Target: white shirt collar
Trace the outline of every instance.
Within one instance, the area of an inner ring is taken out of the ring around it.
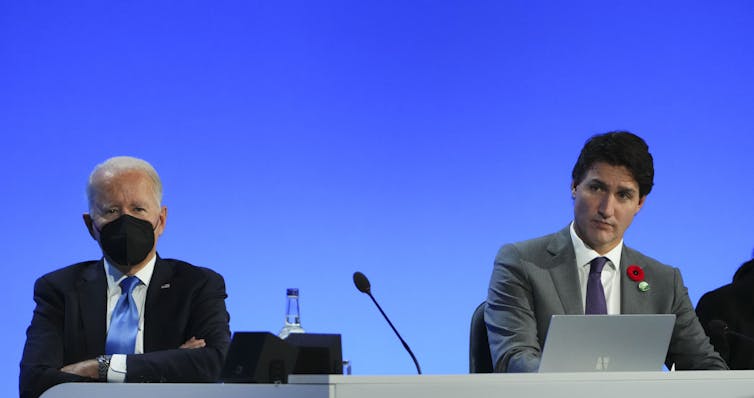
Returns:
[[[576,257],[576,263],[580,268],[589,265],[594,258],[601,257],[606,257],[610,260],[615,270],[619,270],[623,244],[623,240],[622,238],[617,246],[604,255],[598,253],[583,242],[583,240],[577,235],[573,221],[570,226],[570,234]]]
[[[109,290],[119,285],[121,281],[127,277],[126,275],[122,273],[119,269],[108,262],[106,258],[103,258],[107,281]],[[156,253],[142,269],[138,271],[135,275],[147,288],[153,273],[156,260]]]

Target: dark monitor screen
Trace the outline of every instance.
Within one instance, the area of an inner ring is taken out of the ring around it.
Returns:
[[[317,334],[313,333],[291,334],[284,340],[268,332],[234,332],[221,378],[224,383],[286,383],[289,374],[342,374],[342,357],[341,336],[337,334]]]
[[[228,383],[287,383],[287,377],[293,370],[296,360],[297,350],[276,336],[268,332],[234,332],[220,381]]]
[[[298,349],[298,354],[293,374],[342,374],[342,355],[341,334],[326,334],[302,333],[300,334],[290,334],[285,341]]]

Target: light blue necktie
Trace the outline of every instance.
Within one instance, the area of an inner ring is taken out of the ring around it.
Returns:
[[[140,281],[136,276],[130,276],[121,281],[120,285],[122,292],[111,315],[110,325],[106,341],[106,354],[133,354],[135,351],[135,346],[139,323],[139,316],[137,307],[132,294],[133,291]]]

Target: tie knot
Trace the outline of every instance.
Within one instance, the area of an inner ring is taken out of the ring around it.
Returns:
[[[131,276],[124,279],[120,282],[121,290],[122,288],[122,293],[126,293],[126,292],[130,295],[138,284],[140,283],[140,280],[135,276]]]
[[[608,260],[606,257],[597,257],[591,261],[591,264],[590,273],[594,273],[599,274],[601,273],[605,265]]]

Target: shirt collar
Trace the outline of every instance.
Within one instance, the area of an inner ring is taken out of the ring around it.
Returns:
[[[109,290],[119,285],[121,281],[127,277],[126,275],[122,273],[119,269],[108,262],[106,258],[103,258],[104,266]],[[143,284],[148,287],[150,281],[153,273],[156,260],[156,253],[142,269],[138,271],[135,275],[141,282]]]
[[[607,253],[603,255],[598,253],[583,242],[583,241],[577,234],[574,225],[573,221],[570,226],[570,234],[576,257],[576,263],[580,268],[589,265],[594,258],[601,257],[607,257],[613,265],[614,269],[618,270],[620,267],[620,261],[622,253],[623,243],[623,239],[620,240],[619,244]]]

